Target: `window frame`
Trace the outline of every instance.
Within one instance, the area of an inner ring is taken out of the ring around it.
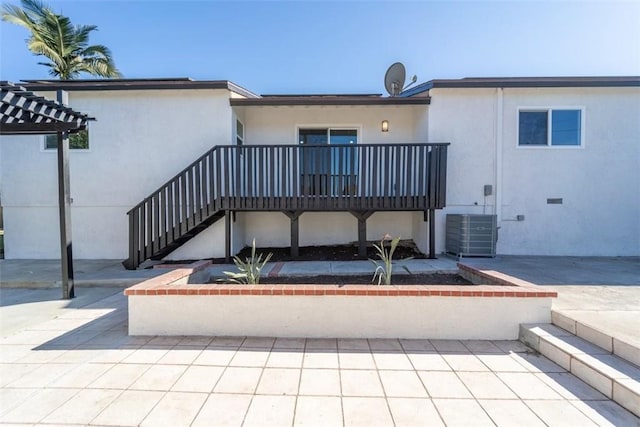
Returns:
[[[584,149],[586,140],[585,135],[585,114],[586,108],[583,106],[519,106],[516,110],[516,128],[515,139],[517,149]],[[553,111],[580,111],[580,144],[576,145],[554,145],[552,140],[553,136],[552,119]],[[532,145],[520,144],[520,112],[547,112],[547,141],[546,145]]]
[[[74,152],[87,153],[92,151],[91,136],[90,126],[87,122],[86,130],[88,138],[88,148],[73,148],[69,147],[69,152]],[[57,134],[48,134],[41,136],[41,152],[53,153],[57,153],[57,148],[47,148],[47,136],[57,136]]]
[[[244,146],[245,142],[246,128],[243,122],[237,116],[235,122],[235,127],[234,131],[235,135],[235,141],[234,141],[236,146]],[[238,125],[239,123],[242,127],[242,135],[238,135]]]
[[[362,133],[362,125],[347,125],[335,126],[323,124],[304,124],[300,125],[295,125],[295,144],[300,146],[300,130],[311,129],[327,129],[327,137],[328,145],[330,145],[330,130],[347,130],[356,131],[356,141],[355,145],[358,145],[362,143],[361,139]]]
[[[298,124],[294,125],[295,131],[295,145],[302,146],[300,142],[300,130],[326,130],[327,142],[326,147],[332,147],[331,140],[331,131],[342,130],[355,131],[356,136],[355,145],[361,144],[362,130],[362,125],[355,125],[349,124],[337,126],[320,123],[312,124]],[[329,163],[326,165],[329,169],[328,175],[332,177],[337,176],[334,170],[333,156],[331,148],[328,152]],[[307,182],[311,187],[303,191],[308,195],[325,194],[320,190],[315,189],[313,182]],[[312,175],[317,174],[323,176],[326,172],[312,170],[305,173],[305,164],[302,163],[299,170],[303,175],[307,174]],[[339,172],[337,173],[347,176],[357,176],[358,164],[358,160],[356,160],[355,171],[349,171],[349,173]],[[332,196],[343,194],[343,189],[338,187],[338,192],[330,191]],[[335,189],[332,179],[332,184],[328,184],[330,189]],[[304,162],[304,156],[301,152],[300,161]],[[348,187],[345,191],[357,191]],[[334,149],[340,147],[340,145],[333,145]]]

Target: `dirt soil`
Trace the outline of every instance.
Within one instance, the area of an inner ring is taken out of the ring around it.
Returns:
[[[261,277],[260,284],[335,284],[339,285],[352,284],[373,284],[372,280],[373,274],[369,275],[343,276],[322,275],[299,277]],[[437,274],[400,274],[392,276],[392,285],[410,284],[429,285],[471,285],[473,284],[456,274]]]
[[[358,256],[358,245],[355,243],[344,245],[320,246],[307,246],[299,248],[299,256],[295,258],[291,256],[289,247],[279,248],[268,247],[262,248],[258,247],[256,251],[263,254],[273,253],[271,262],[290,261],[347,261],[365,259],[379,259],[373,243],[379,244],[379,242],[368,242],[367,249],[367,256],[363,258]],[[394,253],[393,259],[399,260],[411,257],[418,259],[423,259],[427,256],[421,252],[412,240],[401,240]],[[251,256],[251,247],[244,247],[238,255],[242,260]],[[225,259],[214,259],[213,263],[223,263]]]

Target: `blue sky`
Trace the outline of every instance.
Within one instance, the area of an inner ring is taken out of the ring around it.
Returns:
[[[257,93],[384,93],[383,77],[387,67],[398,60],[406,65],[408,75],[417,74],[419,83],[436,78],[531,76],[640,75],[640,2],[522,1],[494,2],[472,1],[377,2],[298,1],[294,2],[144,1],[85,0],[81,1],[48,1],[54,10],[70,17],[75,24],[97,24],[100,31],[93,33],[91,43],[107,45],[111,49],[118,67],[127,78],[190,77],[197,79],[228,79]],[[23,28],[3,22],[0,26],[0,79],[13,81],[48,77],[46,68],[36,64],[40,60],[28,52],[24,42],[28,34]]]

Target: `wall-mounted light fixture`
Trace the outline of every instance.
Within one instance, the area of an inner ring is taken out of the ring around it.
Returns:
[[[381,124],[381,131],[384,132],[388,132],[389,128],[389,124],[388,120],[383,120]]]

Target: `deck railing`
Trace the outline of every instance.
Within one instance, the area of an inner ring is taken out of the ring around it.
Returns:
[[[447,143],[434,144],[285,145],[215,146],[129,211],[130,256],[126,263],[128,267],[135,268],[143,261],[172,249],[220,217],[226,211],[402,211],[439,209],[445,206]]]

